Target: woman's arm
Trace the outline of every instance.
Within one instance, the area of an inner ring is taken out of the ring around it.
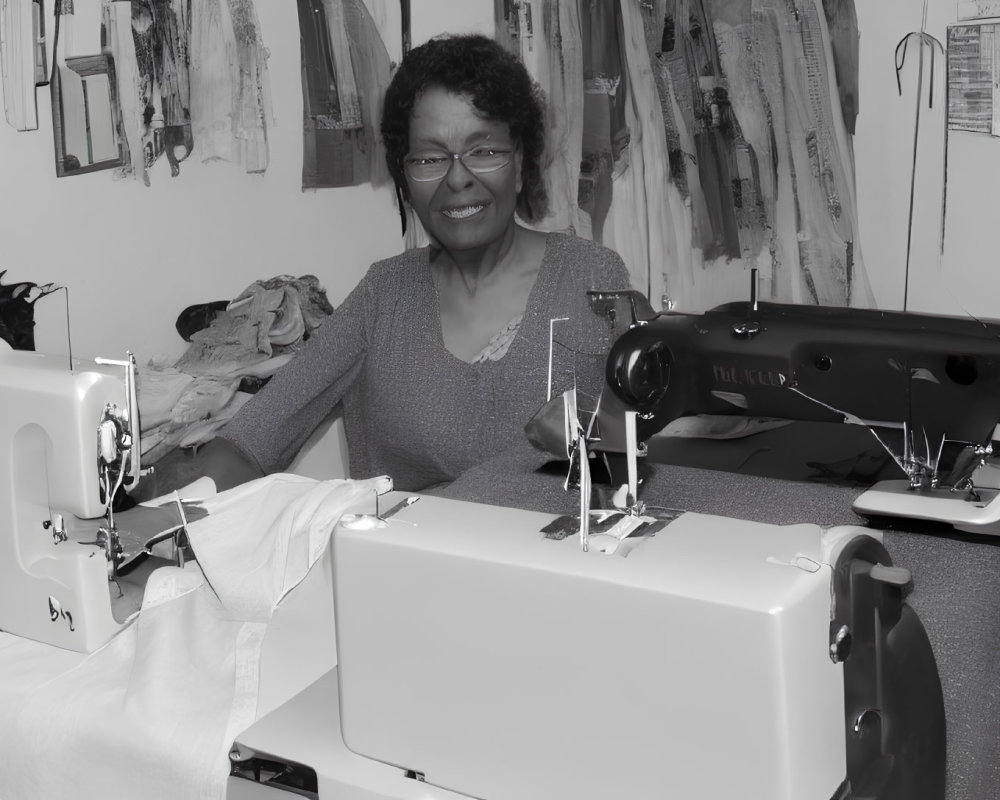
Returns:
[[[236,415],[212,440],[194,450],[176,448],[157,461],[152,471],[130,495],[139,502],[171,492],[203,476],[212,477],[218,492],[286,468],[312,433],[342,398],[363,365],[373,322],[378,269],[374,266],[348,297],[314,332],[306,344]]]
[[[614,341],[626,331],[630,321],[626,314],[617,313],[613,319],[606,314],[592,308],[588,291],[619,291],[632,289],[628,272],[620,256],[617,252],[588,240],[574,239],[567,243],[565,255],[569,262],[562,273],[556,308],[566,309],[559,315],[570,317],[569,325],[555,327],[555,340],[575,354],[571,384],[592,398],[597,398],[605,384],[604,372],[608,353]]]
[[[219,437],[239,453],[262,474],[280,471],[288,466],[311,434],[343,397],[363,366],[374,316],[375,291],[372,269],[368,274],[325,322],[313,334],[302,350],[255,395],[220,432]]]

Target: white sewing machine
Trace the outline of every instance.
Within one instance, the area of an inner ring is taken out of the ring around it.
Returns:
[[[119,486],[134,487],[139,475],[139,448],[134,359],[82,361],[30,352],[10,350],[0,341],[0,453],[0,599],[0,630],[76,651],[91,652],[109,640],[125,624],[125,615],[113,602],[122,592],[117,577],[123,558],[110,502]]]
[[[881,543],[866,529],[778,526],[690,513],[639,530],[610,547],[600,540],[617,530],[595,515],[586,552],[572,529],[551,515],[422,496],[415,502],[396,492],[382,506],[396,505],[378,519],[369,512],[342,518],[332,542],[338,666],[238,736],[230,755],[229,800],[301,796],[331,800],[560,800],[739,797],[764,800],[926,799],[944,797],[944,715],[936,666],[920,622],[900,597],[910,573],[893,566]]]

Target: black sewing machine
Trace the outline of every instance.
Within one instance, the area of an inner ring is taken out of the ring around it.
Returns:
[[[676,419],[693,415],[725,415],[827,423],[847,423],[867,429],[896,467],[894,479],[879,481],[854,504],[859,513],[945,521],[964,531],[993,532],[1000,522],[1000,503],[993,503],[1000,485],[991,462],[993,435],[1000,417],[1000,323],[973,319],[875,310],[748,302],[733,302],[700,314],[667,313],[644,318],[639,307],[632,327],[612,346],[606,376],[617,400],[638,411],[638,438],[646,441]],[[621,449],[613,434],[597,448],[614,452]]]

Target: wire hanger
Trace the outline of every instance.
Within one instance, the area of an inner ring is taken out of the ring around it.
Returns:
[[[915,185],[925,65],[925,60],[929,54],[929,72],[930,86],[928,92],[928,109],[933,108],[935,63],[936,50],[940,50],[942,57],[945,53],[944,45],[935,37],[926,32],[928,5],[928,0],[924,0],[921,26],[920,30],[906,34],[897,45],[895,51],[895,65],[898,93],[902,96],[901,73],[905,64],[907,53],[912,42],[917,47],[918,58],[917,99],[916,106],[911,173],[904,284],[903,311],[907,310],[915,198]],[[942,207],[941,238],[942,251],[944,244],[944,211]],[[947,155],[947,138],[945,144],[945,158]]]

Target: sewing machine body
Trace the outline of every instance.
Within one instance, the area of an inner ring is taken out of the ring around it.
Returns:
[[[841,558],[848,548],[881,546],[863,529],[771,525],[685,513],[623,554],[581,550],[575,536],[556,541],[540,532],[553,516],[425,496],[384,523],[367,526],[342,521],[332,539],[338,668],[236,738],[228,798],[284,797],[293,783],[305,796],[343,800],[386,798],[458,799],[737,797],[802,800],[846,797],[886,747],[877,730],[847,730],[875,707],[914,737],[865,797],[935,798],[943,783],[943,713],[935,668],[925,641],[905,653],[905,666],[920,691],[898,705],[930,709],[926,726],[897,716],[896,699],[886,699],[881,670],[895,680],[899,653],[881,643],[879,669],[866,661],[861,642],[869,636],[860,622],[854,666],[837,631],[874,616],[869,601],[858,607],[837,590],[838,574],[854,569],[855,559]]]
[[[756,416],[805,421],[847,423],[867,426],[899,465],[904,492],[897,482],[882,484],[860,498],[856,509],[863,513],[945,520],[965,529],[989,530],[1000,522],[1000,507],[974,502],[964,490],[969,486],[997,487],[989,465],[990,446],[1000,415],[1000,323],[970,319],[874,310],[774,304],[729,303],[699,315],[669,313],[633,327],[616,342],[609,357],[607,378],[619,399],[641,413],[640,434],[645,440],[679,417],[700,414]],[[615,450],[615,436],[609,436],[604,448]]]
[[[646,433],[658,431],[674,418],[697,413],[770,416],[794,420],[843,422],[846,414],[858,420],[899,426],[909,415],[935,442],[942,436],[957,442],[987,442],[1000,417],[1000,324],[969,319],[873,310],[760,303],[757,307],[736,301],[697,315],[670,313],[632,328],[615,343],[608,364],[608,380],[629,406],[647,414]]]
[[[0,348],[0,453],[0,630],[72,650],[90,652],[102,645],[123,627],[124,621],[114,618],[111,595],[118,588],[109,582],[109,564],[104,547],[95,543],[107,508],[100,490],[98,459],[98,428],[108,404],[123,408],[127,400],[122,368],[75,360],[72,372],[67,358]]]

